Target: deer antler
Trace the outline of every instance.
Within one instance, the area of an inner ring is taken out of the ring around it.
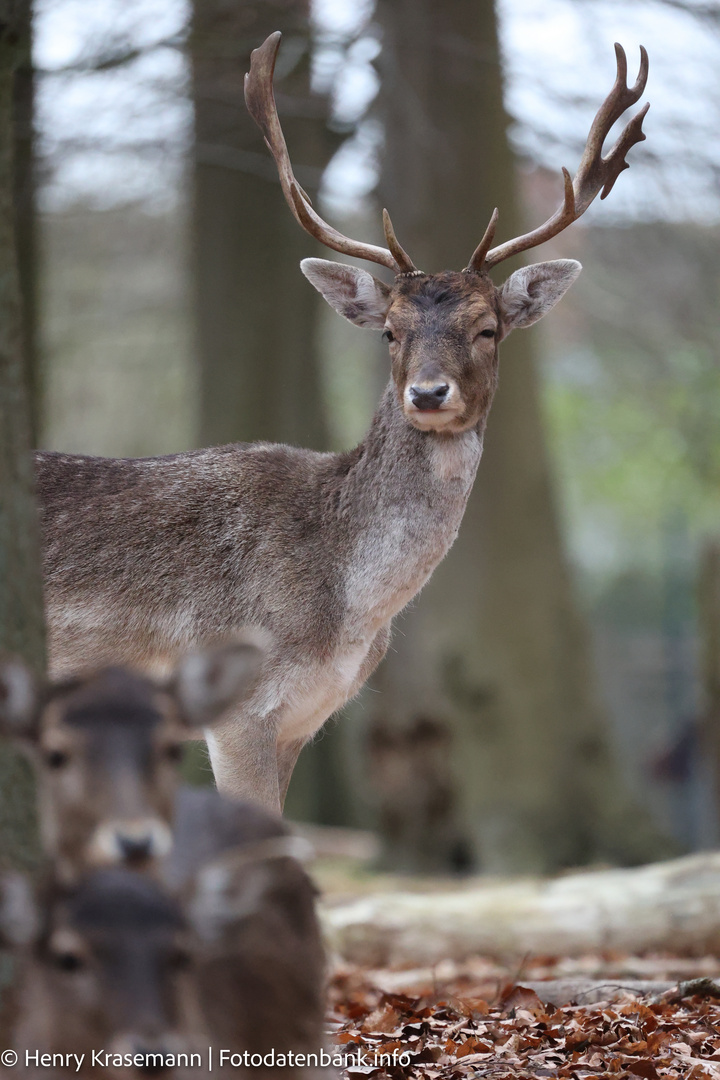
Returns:
[[[267,145],[274,158],[285,198],[298,223],[312,236],[331,249],[385,266],[400,275],[412,275],[420,273],[397,241],[387,210],[383,216],[388,249],[350,239],[326,223],[314,210],[310,199],[295,179],[277,111],[273,89],[273,76],[281,35],[279,31],[270,35],[261,46],[252,52],[250,72],[245,75],[245,100],[249,112],[262,131]]]
[[[638,77],[632,89],[627,86],[627,61],[623,47],[616,43],[617,75],[612,89],[596,115],[591,127],[584,152],[575,178],[571,179],[567,170],[563,168],[565,192],[563,204],[543,225],[528,233],[488,250],[494,231],[494,216],[483,240],[474,253],[466,270],[478,272],[489,269],[511,256],[539,245],[557,235],[582,215],[600,191],[602,200],[609,194],[620,173],[630,167],[624,158],[632,146],[646,138],[642,130],[642,123],[649,107],[648,103],[627,125],[607,157],[602,157],[603,143],[613,125],[629,107],[637,102],[645,89],[648,73],[648,59],[646,50],[640,46],[641,60]]]

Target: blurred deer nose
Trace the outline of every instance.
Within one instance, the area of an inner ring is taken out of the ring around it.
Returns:
[[[134,1045],[132,1050],[133,1056],[138,1055],[142,1062],[136,1066],[141,1074],[154,1075],[161,1075],[170,1070],[174,1063],[174,1059],[168,1046],[161,1040],[139,1040]]]
[[[450,388],[447,383],[441,383],[429,388],[414,385],[410,387],[410,395],[413,405],[420,410],[436,410],[442,405],[446,398]]]
[[[121,856],[124,861],[132,863],[141,862],[149,858],[153,851],[152,837],[150,835],[142,836],[135,836],[119,835],[118,840]]]
[[[184,1037],[173,1031],[165,1031],[157,1034],[134,1032],[130,1033],[124,1032],[113,1039],[110,1048],[111,1053],[132,1055],[135,1066],[134,1074],[162,1076],[171,1072],[173,1076],[177,1075],[175,1068],[175,1056],[181,1052],[188,1052],[190,1046]]]

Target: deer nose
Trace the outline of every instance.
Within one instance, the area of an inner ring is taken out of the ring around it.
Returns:
[[[149,858],[153,852],[153,845],[151,835],[139,836],[129,836],[120,834],[117,838],[118,844],[121,854],[123,860],[130,863],[139,863]]]
[[[187,1048],[186,1041],[173,1032],[162,1032],[156,1035],[136,1032],[134,1033],[124,1033],[114,1039],[111,1045],[111,1052],[121,1054],[129,1053],[133,1057],[136,1071],[144,1075],[162,1075],[170,1071],[174,1072],[174,1060],[178,1052],[186,1052]]]
[[[174,1057],[171,1052],[170,1045],[165,1043],[162,1039],[154,1040],[138,1039],[132,1046],[131,1052],[133,1056],[138,1055],[140,1062],[136,1067],[140,1073],[148,1075],[160,1075],[171,1070],[174,1063]]]
[[[413,385],[410,388],[410,395],[413,405],[420,410],[436,410],[442,405],[446,398],[450,388],[448,383],[441,383],[429,388]]]

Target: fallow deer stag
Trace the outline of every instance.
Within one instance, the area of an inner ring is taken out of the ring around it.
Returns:
[[[276,32],[254,53],[245,97],[275,159],[286,200],[300,225],[330,248],[388,267],[397,276],[391,286],[354,267],[316,259],[303,260],[302,270],[333,308],[356,325],[382,331],[389,344],[392,377],[364,440],[353,451],[331,454],[271,444],[233,445],[153,459],[108,460],[49,453],[38,454],[38,483],[43,515],[46,592],[52,666],[56,674],[88,663],[119,662],[161,669],[182,654],[253,623],[270,631],[276,644],[253,693],[232,718],[222,721],[207,737],[219,789],[278,809],[300,750],[333,712],[358,691],[387,650],[391,620],[425,583],[456,537],[481,454],[484,431],[497,380],[499,342],[513,329],[532,325],[556,304],[580,272],[579,262],[560,260],[523,267],[497,288],[487,272],[506,258],[550,240],[580,216],[599,193],[606,197],[625,164],[626,151],[645,138],[641,126],[647,105],[629,123],[605,158],[602,145],[615,121],[642,96],[648,73],[644,49],[637,83],[627,87],[625,52],[617,45],[617,79],[593,123],[575,179],[566,172],[563,205],[541,227],[493,248],[496,212],[464,271],[427,274],[417,269],[398,242],[385,212],[386,249],[350,240],[322,221],[295,180],[276,111],[272,83],[280,35]]]

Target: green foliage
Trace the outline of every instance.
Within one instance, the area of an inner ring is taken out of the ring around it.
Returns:
[[[547,387],[546,404],[560,467],[578,510],[604,508],[621,527],[636,528],[649,520],[660,521],[668,508],[679,508],[698,529],[717,521],[720,508],[720,442],[717,431],[720,408],[720,366],[702,348],[688,349],[669,358],[668,373],[645,379],[618,377],[617,365],[600,366],[599,377],[590,385],[554,382]],[[631,367],[635,358],[625,356],[625,362]]]
[[[588,229],[579,239],[585,272],[549,325],[551,362],[545,388],[545,406],[573,544],[579,562],[588,570],[617,572],[630,566],[654,573],[691,557],[691,550],[700,535],[720,532],[720,335],[713,315],[720,292],[720,265],[717,229],[660,223],[621,229]],[[668,551],[668,532],[677,531],[674,521],[687,535],[683,551]]]

